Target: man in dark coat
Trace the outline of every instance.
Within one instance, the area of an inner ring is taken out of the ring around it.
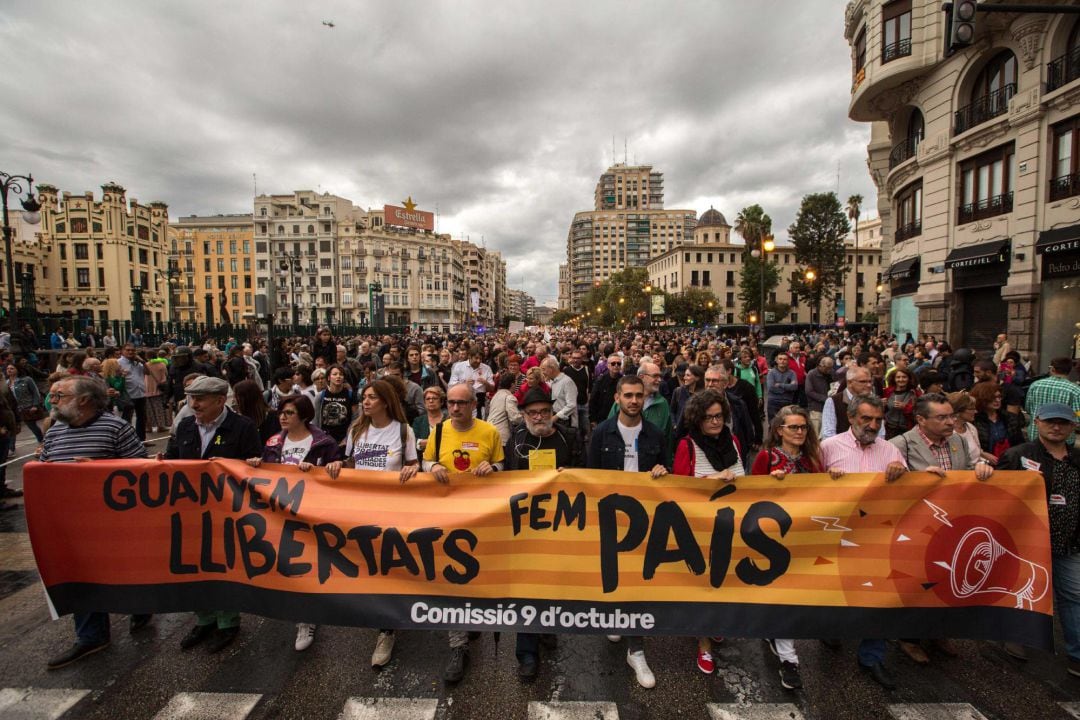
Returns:
[[[623,357],[617,354],[613,354],[607,360],[607,369],[606,373],[597,378],[593,384],[589,401],[589,418],[593,427],[607,419],[611,408],[615,401],[615,390],[616,384],[622,375]]]
[[[262,456],[262,445],[258,431],[253,421],[230,410],[225,404],[229,386],[223,378],[199,377],[188,385],[185,390],[193,415],[181,421],[164,454],[164,459],[200,459],[221,458],[244,459]],[[219,651],[231,643],[239,632],[240,614],[234,611],[197,611],[195,626],[181,642],[182,649],[189,649],[209,639],[208,650],[212,653]]]

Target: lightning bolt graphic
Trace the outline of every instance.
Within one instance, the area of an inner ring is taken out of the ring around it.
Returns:
[[[852,529],[839,524],[839,517],[812,516],[810,519],[814,522],[819,523],[823,525],[823,530],[828,531],[846,532]]]
[[[947,512],[943,509],[928,500],[924,499],[923,502],[933,511],[935,519],[948,526],[953,527],[952,523],[949,521]]]

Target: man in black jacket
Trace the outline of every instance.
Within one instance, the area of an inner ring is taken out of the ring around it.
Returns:
[[[731,430],[739,443],[739,449],[745,466],[748,471],[757,450],[762,444],[763,429],[756,402],[756,392],[750,384],[743,380],[737,378],[724,366],[723,361],[706,369],[704,377],[705,387],[724,391],[730,407]],[[683,427],[684,432],[689,430]],[[730,359],[725,360],[730,363]],[[676,435],[681,436],[681,432]]]
[[[1047,403],[1036,409],[1034,419],[1038,436],[1035,440],[1011,448],[1004,453],[997,467],[1001,470],[1028,470],[1042,473],[1046,487],[1052,558],[1052,577],[1056,610],[1062,625],[1067,657],[1067,670],[1071,675],[1080,677],[1080,516],[1075,509],[1080,503],[1080,448],[1070,448],[1065,441],[1076,430],[1076,414],[1071,407],[1062,403]],[[1023,646],[1006,642],[1005,651],[1021,660],[1027,658]]]
[[[644,381],[636,375],[625,375],[616,383],[615,398],[619,409],[616,414],[597,425],[592,434],[588,463],[588,468],[632,472],[650,472],[654,480],[668,473],[665,460],[668,456],[667,439],[662,432],[642,417],[645,399]],[[637,681],[642,687],[649,688],[655,686],[655,676],[647,664],[644,652],[644,639],[640,636],[631,636],[627,638],[628,645],[627,662],[634,671]],[[609,634],[608,639],[617,643],[622,637]]]
[[[591,424],[594,428],[608,417],[611,407],[614,402],[616,384],[622,376],[623,359],[621,355],[613,354],[607,358],[607,372],[595,380],[592,386],[589,401],[589,417]]]
[[[258,431],[253,421],[230,410],[225,404],[229,386],[225,379],[205,376],[196,379],[184,389],[193,414],[181,421],[164,454],[164,459],[200,459],[221,458],[244,459],[261,456],[262,448]],[[219,651],[231,643],[239,632],[240,614],[234,611],[197,611],[195,626],[181,642],[181,648],[188,649],[209,639],[208,650],[212,653]]]

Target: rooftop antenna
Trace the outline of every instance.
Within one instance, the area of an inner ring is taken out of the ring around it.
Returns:
[[[627,162],[627,141],[625,135],[624,137],[624,164],[628,163]]]
[[[435,204],[435,233],[438,234],[439,230],[439,205],[437,201]]]
[[[256,174],[252,172],[253,182],[253,193],[256,198],[258,196],[257,189],[257,183]]]
[[[612,140],[612,165],[616,165],[616,151],[615,136],[613,133]]]

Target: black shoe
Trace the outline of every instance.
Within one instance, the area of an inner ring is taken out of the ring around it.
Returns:
[[[21,509],[18,504],[5,502],[0,502],[0,512],[4,511],[15,510]]]
[[[823,638],[819,641],[828,648],[832,650],[840,650],[842,647],[842,642],[840,639],[830,638]]]
[[[129,619],[129,633],[135,633],[144,628],[148,625],[153,616],[152,614],[132,614]]]
[[[211,638],[207,646],[207,652],[211,654],[219,652],[233,642],[239,633],[241,627],[236,626],[217,630]]]
[[[469,662],[469,653],[467,647],[455,647],[450,649],[450,656],[445,667],[443,675],[444,682],[449,683],[457,683],[463,678],[465,670]]]
[[[518,671],[518,677],[525,681],[530,681],[535,679],[538,673],[538,662],[535,655],[528,655],[519,662]]]
[[[196,625],[191,630],[180,642],[180,648],[186,650],[196,646],[209,638],[215,629],[215,625],[211,623],[206,625]]]
[[[5,486],[0,489],[0,498],[18,498],[23,497],[23,491],[21,490],[9,488]]]
[[[780,666],[779,673],[782,685],[786,689],[792,690],[802,688],[802,684],[799,672],[799,665],[786,661],[782,661]]]
[[[59,669],[108,647],[110,643],[109,639],[97,644],[84,644],[76,642],[70,649],[63,653],[50,659],[47,663],[47,669],[52,670]]]
[[[887,690],[894,690],[897,686],[892,676],[882,663],[876,663],[870,666],[860,664],[860,668],[865,672],[869,674],[872,679]]]

